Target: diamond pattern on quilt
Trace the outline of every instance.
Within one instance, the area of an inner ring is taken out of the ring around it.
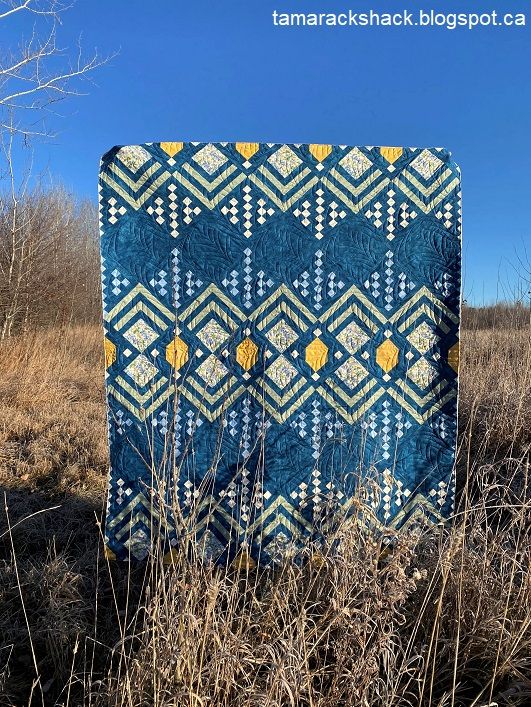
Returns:
[[[266,336],[270,342],[276,349],[282,353],[294,343],[298,338],[297,333],[282,319],[275,324],[266,334]]]
[[[408,341],[422,354],[426,354],[428,350],[436,344],[439,338],[432,327],[425,322],[423,322],[407,336]]]
[[[369,341],[369,338],[359,325],[354,322],[350,322],[347,326],[345,326],[337,336],[337,340],[341,343],[350,354],[354,354],[365,344]]]
[[[118,295],[122,293],[122,288],[126,287],[131,283],[127,278],[123,277],[118,269],[114,269],[112,273],[112,277],[111,284],[113,285],[112,292],[114,295]]]
[[[349,357],[336,371],[336,374],[346,386],[352,389],[356,387],[368,374],[364,367],[353,357]]]
[[[444,224],[447,229],[451,229],[454,225],[453,203],[447,203],[442,205],[442,209],[436,212],[436,217],[444,222]]]
[[[125,369],[125,373],[132,378],[137,385],[141,387],[147,386],[157,373],[157,368],[147,359],[145,355],[141,354],[134,359]]]
[[[196,370],[197,373],[203,380],[208,387],[214,387],[219,384],[224,377],[228,374],[228,370],[224,364],[215,356],[212,353],[204,362],[200,364]]]
[[[108,209],[109,217],[109,221],[111,224],[115,224],[120,216],[122,216],[127,212],[126,208],[122,205],[118,206],[117,200],[112,196],[109,200],[109,211]]]
[[[429,150],[425,149],[410,163],[410,166],[426,180],[432,178],[436,171],[442,166],[443,162]]]
[[[209,530],[207,530],[198,542],[198,546],[202,552],[206,560],[214,562],[218,559],[224,550],[224,546],[216,536]]]
[[[136,172],[150,159],[150,155],[145,148],[138,146],[126,146],[117,151],[116,157],[132,172]]]
[[[103,157],[99,187],[105,363],[111,464],[105,540],[111,558],[144,560],[155,543],[163,543],[165,558],[179,551],[188,518],[198,520],[197,551],[206,560],[240,568],[298,559],[308,539],[318,542],[346,515],[387,532],[446,519],[453,513],[459,335],[461,198],[459,170],[446,150],[391,147],[172,142],[113,148]],[[354,470],[369,470],[375,482],[358,497],[359,476]],[[366,498],[366,506],[352,505],[352,498]],[[160,502],[169,510],[159,514]]]
[[[293,213],[301,222],[304,226],[313,230],[313,235],[320,240],[324,237],[326,229],[331,229],[338,225],[347,216],[347,212],[339,206],[337,202],[333,200],[328,203],[325,194],[325,190],[318,188],[315,192],[315,198],[314,203],[306,199],[301,203],[296,203]]]
[[[215,352],[220,346],[226,342],[230,335],[222,326],[217,323],[215,319],[210,319],[207,323],[197,334],[198,337],[206,348],[211,352]]]
[[[124,541],[124,545],[134,558],[141,560],[147,557],[151,549],[151,541],[147,532],[143,528],[138,528]]]
[[[266,372],[267,376],[273,381],[278,388],[282,389],[286,388],[297,374],[297,371],[291,363],[282,355],[281,355],[269,366]]]
[[[210,143],[201,149],[191,158],[210,175],[212,175],[227,162],[227,159],[220,150]]]
[[[418,386],[423,389],[425,389],[432,384],[437,375],[437,372],[433,366],[422,356],[416,363],[411,366],[407,373],[408,377]]]
[[[360,149],[356,147],[351,150],[348,154],[339,161],[339,164],[350,176],[356,180],[360,179],[370,168],[372,164],[369,158],[362,153]]]
[[[147,212],[156,219],[157,223],[162,224],[165,222],[164,215],[163,217],[164,211],[163,205],[164,201],[161,197],[157,197],[152,204],[148,205],[146,209]]]
[[[301,163],[301,160],[288,145],[284,145],[268,158],[269,163],[286,179]]]
[[[281,531],[265,546],[265,550],[274,564],[281,564],[296,555],[298,549],[296,545],[290,537]]]
[[[140,351],[142,352],[147,348],[158,338],[158,335],[142,318],[136,322],[124,333],[124,337],[134,346]]]

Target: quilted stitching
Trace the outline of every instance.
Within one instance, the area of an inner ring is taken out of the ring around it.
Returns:
[[[367,489],[365,518],[382,527],[445,519],[453,510],[460,277],[460,172],[445,149],[377,148],[323,145],[167,142],[114,148],[101,159],[100,209],[103,297],[111,462],[105,542],[110,556],[144,558],[156,533],[168,549],[178,545],[183,530],[172,513],[163,513],[150,492],[152,485],[187,515],[194,513],[203,554],[217,561],[274,562],[301,549],[308,536],[318,540],[342,515],[352,513],[357,486],[369,473],[378,475],[380,494]]]

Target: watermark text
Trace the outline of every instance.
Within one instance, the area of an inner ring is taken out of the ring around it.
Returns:
[[[351,9],[340,12],[307,13],[303,12],[282,12],[275,9],[272,13],[273,26],[282,27],[351,27],[357,28],[377,27],[426,27],[436,27],[451,30],[463,29],[472,30],[480,28],[493,27],[509,28],[526,26],[526,14],[522,12],[505,13],[494,10],[478,13],[463,12],[457,13],[440,12],[431,8],[431,10],[405,11],[390,13],[368,10],[364,12],[355,12]]]

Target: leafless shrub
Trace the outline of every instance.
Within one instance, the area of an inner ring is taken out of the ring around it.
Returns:
[[[477,306],[464,305],[462,309],[462,328],[466,330],[494,330],[507,329],[524,330],[529,328],[531,317],[531,307],[522,301],[517,302],[500,302],[491,305]]]
[[[289,563],[273,571],[226,572],[176,555],[173,566],[164,567],[156,555],[143,567],[103,562],[98,527],[105,494],[106,460],[100,333],[97,328],[69,327],[30,332],[0,345],[2,376],[0,423],[0,484],[7,492],[0,548],[0,703],[26,705],[32,692],[35,704],[109,705],[313,705],[366,705],[370,707],[479,707],[483,705],[528,705],[531,699],[531,584],[529,566],[531,555],[529,473],[529,335],[523,330],[467,331],[464,336],[461,375],[460,499],[453,527],[403,536],[393,553],[382,552],[381,539],[345,525],[341,553],[312,557],[301,568]]]
[[[47,190],[36,189],[26,194],[0,193],[0,340],[36,327],[99,320],[100,302],[98,269],[99,263],[96,210],[90,202],[78,203],[62,189]]]

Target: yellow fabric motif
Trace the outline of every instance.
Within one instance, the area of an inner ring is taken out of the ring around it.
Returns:
[[[320,163],[324,160],[331,154],[332,150],[332,146],[325,144],[312,144],[308,147],[310,152]]]
[[[246,159],[250,159],[259,149],[259,143],[241,142],[236,143],[236,150]]]
[[[328,356],[328,347],[319,338],[315,338],[306,348],[306,361],[315,373],[326,364]]]
[[[449,349],[448,354],[448,362],[455,372],[458,373],[460,358],[460,349],[459,342],[457,342]]]
[[[116,360],[117,355],[116,352],[116,345],[107,338],[104,338],[104,347],[105,367],[107,368],[113,364]]]
[[[175,564],[179,557],[179,552],[174,548],[173,548],[163,556],[163,564],[166,565],[171,565]]]
[[[160,145],[161,149],[165,151],[171,158],[180,151],[183,147],[184,143],[182,142],[161,142]]]
[[[166,347],[166,359],[174,368],[177,372],[188,360],[188,345],[177,335],[171,343]]]
[[[376,361],[386,374],[393,369],[398,363],[398,358],[399,350],[395,344],[389,339],[387,339],[376,349]]]
[[[116,558],[116,554],[105,545],[104,548],[104,557],[108,560],[115,560]]]
[[[242,368],[247,371],[255,365],[257,361],[258,351],[258,347],[250,338],[246,338],[237,346],[236,353],[236,359]]]
[[[319,568],[323,567],[326,564],[326,560],[322,553],[318,551],[311,555],[310,560],[311,563],[314,567]]]
[[[382,156],[391,164],[397,161],[403,153],[403,147],[381,147],[380,150]]]
[[[243,550],[235,557],[232,563],[232,567],[238,570],[247,570],[252,569],[257,566],[255,560],[251,557],[247,551]]]

